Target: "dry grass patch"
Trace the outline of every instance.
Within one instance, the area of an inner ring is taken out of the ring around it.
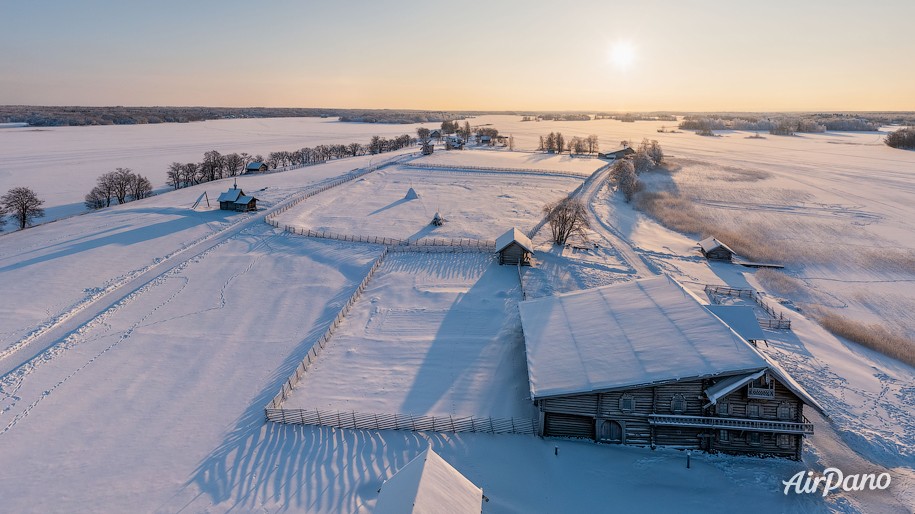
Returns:
[[[849,340],[915,367],[915,342],[878,324],[869,324],[853,320],[833,312],[822,309],[812,309],[809,314],[831,333]]]

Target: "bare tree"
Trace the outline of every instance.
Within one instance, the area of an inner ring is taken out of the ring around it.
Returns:
[[[565,144],[565,140],[562,134],[558,132],[555,135],[556,148],[557,152],[557,153],[561,154],[563,150]]]
[[[107,174],[111,183],[112,191],[119,204],[122,204],[126,203],[133,175],[132,169],[127,168],[118,168],[113,172]]]
[[[91,210],[97,210],[106,207],[110,203],[110,199],[106,198],[105,194],[99,186],[95,186],[85,197],[84,203],[87,208]]]
[[[593,134],[588,136],[587,140],[588,148],[588,153],[591,154],[599,152],[599,140],[597,135]]]
[[[26,187],[14,187],[0,198],[0,205],[2,205],[3,210],[7,212],[18,222],[20,230],[26,228],[36,218],[44,216],[44,210],[40,207],[44,202],[38,198],[37,194],[32,190]]]
[[[244,157],[237,153],[231,153],[223,156],[223,162],[226,173],[229,176],[235,176],[241,174],[246,165]]]
[[[423,145],[427,144],[430,139],[431,130],[427,128],[421,127],[416,129],[417,136],[420,141]]]
[[[132,200],[138,200],[152,196],[152,183],[145,177],[138,174],[131,174],[129,185],[129,193]]]
[[[590,225],[587,216],[585,204],[580,200],[567,197],[544,206],[543,211],[550,226],[552,239],[556,245],[564,245],[570,236],[574,234],[582,234],[584,229],[589,228]]]
[[[178,162],[174,162],[169,165],[167,173],[167,183],[173,187],[176,190],[182,187],[183,165]]]

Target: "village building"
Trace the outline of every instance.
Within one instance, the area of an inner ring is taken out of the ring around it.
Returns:
[[[699,242],[699,247],[703,256],[710,260],[714,260],[731,261],[736,252],[723,243],[713,237],[709,237]]]
[[[374,512],[376,514],[390,514],[447,512],[457,514],[480,514],[484,497],[482,489],[475,485],[430,448],[428,448],[398,471],[381,485]]]
[[[499,255],[499,260],[500,264],[516,265],[530,266],[533,252],[533,246],[531,240],[522,232],[518,229],[514,227],[497,238],[496,243],[496,251]]]
[[[245,173],[267,172],[268,168],[267,164],[260,162],[251,162],[246,165],[245,169]]]
[[[544,436],[585,438],[604,443],[672,447],[738,454],[772,455],[800,459],[804,437],[813,433],[813,425],[802,414],[805,404],[822,413],[822,408],[806,391],[775,363],[756,350],[671,278],[658,277],[521,302],[520,311],[525,341],[531,397],[539,411],[539,433]]]
[[[479,138],[479,144],[483,145],[487,145],[489,146],[493,145],[493,139],[491,136],[487,135],[480,135]]]
[[[443,135],[441,130],[439,129],[432,129],[431,131],[430,129],[429,137],[435,139],[441,140],[442,136]]]
[[[636,153],[633,149],[627,146],[617,150],[609,152],[598,153],[598,157],[602,159],[613,160],[619,159],[627,157]]]
[[[221,194],[218,199],[221,210],[228,210],[240,212],[254,211],[258,210],[256,204],[257,200],[255,197],[244,194],[243,190],[236,186]]]

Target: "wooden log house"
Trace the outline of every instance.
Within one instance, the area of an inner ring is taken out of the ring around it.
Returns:
[[[257,211],[256,201],[258,200],[252,196],[245,195],[243,191],[236,186],[221,194],[218,199],[221,210],[229,210],[238,212]]]
[[[761,354],[671,279],[659,277],[522,302],[520,308],[527,353],[531,396],[540,413],[539,435],[584,438],[603,443],[672,447],[739,454],[770,455],[800,459],[804,437],[813,433],[813,426],[802,414],[805,405],[823,412],[815,400],[781,368]]]
[[[499,255],[499,260],[500,264],[530,266],[533,252],[533,245],[529,238],[521,231],[514,227],[498,237],[496,241],[496,251]]]
[[[737,254],[725,244],[713,237],[709,237],[699,242],[699,247],[703,256],[710,260],[732,261],[730,260]]]

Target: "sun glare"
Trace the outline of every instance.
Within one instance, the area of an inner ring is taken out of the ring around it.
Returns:
[[[610,60],[617,68],[624,71],[631,67],[636,58],[634,46],[628,41],[614,43],[610,50]]]

